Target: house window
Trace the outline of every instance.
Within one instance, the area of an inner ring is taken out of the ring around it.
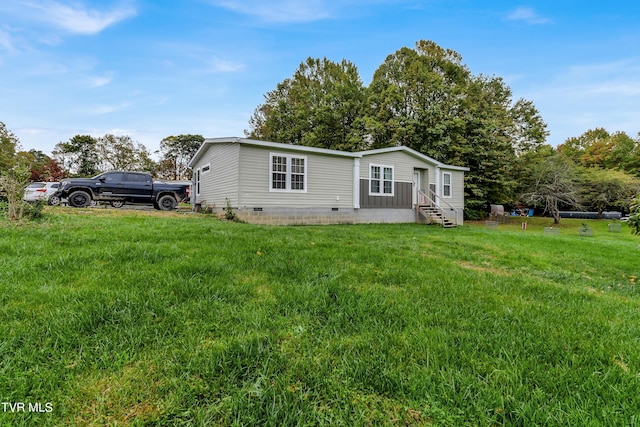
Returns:
[[[202,175],[203,174],[208,173],[210,170],[210,164],[207,164],[201,168]]]
[[[451,173],[447,172],[443,172],[443,197],[448,197],[448,198],[452,197],[452,185],[451,187],[452,178]]]
[[[201,182],[200,178],[201,172],[201,168],[197,169],[195,175],[195,179],[196,195],[199,196],[200,194],[200,182]]]
[[[393,166],[376,165],[372,164],[370,167],[370,174],[369,178],[370,184],[370,195],[378,195],[393,196],[393,180],[394,170]]]
[[[270,191],[275,192],[306,192],[306,164],[307,166],[306,157],[289,155],[270,154]]]

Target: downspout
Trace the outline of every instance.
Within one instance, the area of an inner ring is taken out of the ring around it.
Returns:
[[[360,201],[360,186],[359,182],[360,170],[360,158],[354,158],[353,177],[353,205],[354,209],[360,209],[359,199]]]

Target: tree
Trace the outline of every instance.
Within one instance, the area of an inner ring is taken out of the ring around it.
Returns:
[[[637,234],[635,235],[640,235],[640,192],[634,199],[631,206],[630,215],[628,222],[628,226],[632,229],[632,233]]]
[[[150,157],[150,154],[144,145],[133,141],[130,136],[117,136],[108,134],[98,139],[95,146],[99,161],[99,167],[101,171],[117,170],[134,171],[145,171],[150,172],[155,169],[155,164]]]
[[[388,56],[376,71],[368,88],[364,88],[354,65],[344,59],[340,65],[327,60],[309,59],[300,65],[293,77],[278,84],[275,90],[267,94],[265,103],[259,106],[250,120],[250,137],[287,143],[351,151],[404,145],[444,163],[470,167],[471,171],[466,176],[466,212],[480,211],[489,203],[512,201],[515,194],[513,167],[518,156],[544,143],[548,133],[544,122],[532,102],[523,99],[513,102],[511,89],[499,77],[474,76],[462,62],[461,55],[450,49],[442,48],[432,41],[420,40],[413,49],[405,47]]]
[[[577,182],[578,177],[573,164],[563,156],[555,155],[546,158],[536,166],[531,177],[530,192],[523,194],[522,199],[527,203],[532,203],[543,207],[554,219],[554,224],[560,223],[560,210],[561,206],[580,208],[579,199],[579,188]]]
[[[539,112],[535,107],[532,101],[521,98],[508,110],[512,121],[512,127],[510,131],[510,136],[512,140],[512,144],[515,149],[517,155],[521,155],[530,152],[534,152],[544,144],[549,134],[547,127]]]
[[[202,135],[181,134],[176,136],[170,136],[163,139],[160,143],[160,151],[162,158],[158,164],[156,170],[157,175],[167,179],[180,180],[187,180],[191,178],[191,172],[188,167],[189,162],[203,143],[205,139]]]
[[[64,172],[55,159],[51,158],[46,154],[39,150],[30,149],[32,150],[18,152],[15,157],[18,164],[23,165],[30,171],[29,181],[59,181],[65,176]]]
[[[4,123],[0,121],[0,171],[6,171],[14,165],[15,161],[15,156],[20,147],[18,138],[10,131],[6,127]]]
[[[100,172],[99,163],[100,163],[97,152],[97,140],[93,137],[89,135],[76,135],[67,142],[61,142],[56,145],[52,153],[54,157],[64,170],[74,176],[85,177],[94,176]]]
[[[548,134],[545,123],[531,102],[522,99],[513,103],[511,90],[500,77],[474,76],[462,62],[461,56],[453,50],[445,49],[430,41],[419,41],[415,49],[403,48],[388,57],[376,71],[369,89],[369,116],[365,122],[373,146],[405,145],[445,163],[468,166],[471,170],[465,175],[466,213],[481,212],[488,203],[504,203],[512,200],[515,195],[513,167],[518,156],[543,144]]]
[[[457,119],[470,74],[466,67],[461,63],[461,56],[455,51],[444,49],[429,41],[417,42],[416,49],[402,48],[386,58],[384,62],[375,72],[369,89],[368,106],[367,129],[373,148],[404,145],[441,161],[447,161],[447,152],[450,147],[461,142],[460,134],[463,123]]]
[[[622,210],[629,208],[632,199],[634,195],[640,192],[640,181],[622,171],[610,169],[590,168],[586,168],[581,170],[582,191],[581,191],[583,203],[593,207],[597,210],[599,219],[602,219],[602,213],[607,209],[612,207]]]
[[[603,127],[587,131],[578,137],[571,137],[558,147],[559,152],[573,161],[577,164],[587,167],[596,167],[610,169],[617,169],[640,177],[640,135],[634,140],[623,132],[608,133]]]
[[[346,150],[357,150],[363,147],[362,118],[366,94],[357,69],[350,61],[342,60],[339,64],[329,60],[308,58],[305,62],[301,63],[292,78],[286,79],[265,96],[265,103],[258,106],[250,120],[250,131],[244,133],[253,138],[331,149]]]

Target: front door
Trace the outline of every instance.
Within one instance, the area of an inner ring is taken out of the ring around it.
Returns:
[[[419,199],[418,192],[420,189],[420,181],[421,175],[419,170],[414,170],[412,184],[412,203],[414,207],[419,203]]]

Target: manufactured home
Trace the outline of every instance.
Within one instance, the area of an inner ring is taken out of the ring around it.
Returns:
[[[434,222],[446,226],[461,225],[463,221],[464,199],[464,173],[468,168],[444,164],[407,147],[393,147],[357,152],[349,152],[231,137],[206,139],[189,164],[193,172],[193,188],[191,197],[194,209],[209,209],[220,214],[229,206],[240,219],[252,223],[275,224],[393,223],[412,222]]]

